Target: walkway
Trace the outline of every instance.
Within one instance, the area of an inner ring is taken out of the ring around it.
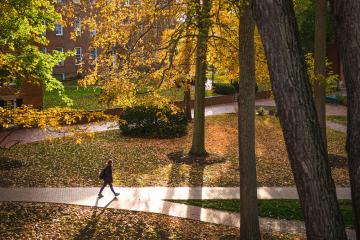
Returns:
[[[23,144],[32,142],[41,141],[47,138],[56,138],[71,135],[71,133],[65,131],[61,132],[55,131],[47,131],[40,129],[19,129],[13,130],[0,132],[0,147],[8,148],[17,144]],[[235,103],[233,104],[225,104],[208,107],[205,108],[205,115],[208,116],[224,114],[229,113],[233,113],[237,111],[237,107]],[[85,129],[89,132],[100,132],[102,131],[118,129],[117,122],[109,122],[107,123],[94,123],[87,125],[77,125],[76,127],[83,130]],[[326,104],[327,115],[346,115],[346,107],[340,105]],[[275,102],[270,99],[261,99],[256,101],[256,106],[275,106]],[[327,125],[328,127],[341,132],[346,132],[346,127],[342,126],[342,125],[327,121]]]
[[[99,188],[0,188],[0,202],[10,201],[25,202],[43,202],[69,204],[100,207],[157,213],[176,217],[193,219],[211,223],[220,224],[237,227],[240,226],[240,214],[223,211],[208,209],[165,201],[163,200],[178,199],[240,199],[240,193],[239,188],[203,187],[178,187],[174,188],[160,187],[146,187],[144,188],[114,188],[120,193],[120,197],[114,198],[108,187],[104,192],[104,197],[98,200],[97,195]],[[267,218],[260,218],[260,226],[263,231],[274,231],[294,233],[302,235],[305,235],[305,227],[303,222],[297,221],[279,220]],[[297,199],[298,197],[296,188],[291,187],[281,188],[262,187],[258,189],[258,199]],[[339,199],[350,199],[350,192],[349,188],[337,188],[337,194]],[[355,239],[355,232],[352,230],[348,230],[349,239]]]

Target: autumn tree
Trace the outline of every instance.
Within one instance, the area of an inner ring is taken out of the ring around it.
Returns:
[[[351,190],[352,202],[355,219],[354,224],[356,231],[357,239],[360,239],[360,14],[360,2],[356,0],[342,1],[344,0],[333,0],[333,7],[336,25],[336,35],[340,50],[340,58],[344,68],[344,75],[347,89],[348,105],[347,146],[348,159]]]
[[[273,92],[279,113],[280,122],[282,127],[290,162],[299,196],[300,203],[303,211],[308,239],[346,239],[344,224],[336,197],[335,185],[331,177],[330,167],[328,161],[328,157],[319,124],[312,94],[310,82],[306,70],[306,65],[300,44],[295,15],[292,1],[280,0],[273,1],[255,0],[253,6],[253,14],[260,32],[265,48],[271,79]]]
[[[55,90],[62,96],[64,100],[70,103],[70,100],[64,96],[64,88],[61,82],[52,76],[52,68],[56,65],[70,53],[64,54],[57,51],[50,53],[46,53],[42,51],[42,46],[45,46],[49,43],[43,33],[47,30],[53,30],[56,22],[61,20],[61,15],[56,12],[54,8],[54,2],[47,0],[25,0],[21,1],[3,0],[0,4],[0,83],[4,86],[15,83],[18,88],[26,81],[35,84],[44,84],[47,91]]]
[[[251,4],[247,1],[240,1],[239,12],[240,16],[239,23],[239,58],[240,68],[238,104],[238,127],[239,149],[240,186],[240,214],[241,218],[240,225],[240,239],[247,240],[253,240],[260,239],[260,234],[257,204],[257,188],[256,169],[255,146],[255,88],[256,84],[255,75],[255,63],[254,30],[255,26],[251,10]]]

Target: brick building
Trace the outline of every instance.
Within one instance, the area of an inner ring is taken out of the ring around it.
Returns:
[[[97,57],[97,49],[89,49],[89,44],[92,37],[96,35],[96,29],[89,30],[85,30],[82,24],[83,13],[80,12],[75,5],[80,3],[80,0],[58,0],[56,8],[60,8],[66,1],[72,1],[74,4],[74,12],[75,18],[72,22],[68,22],[66,27],[59,24],[55,24],[55,31],[47,31],[46,36],[49,41],[48,47],[44,47],[44,51],[50,51],[56,50],[64,52],[76,50],[76,55],[73,57],[69,57],[64,61],[60,62],[58,66],[53,69],[53,73],[55,77],[61,80],[71,80],[80,78],[81,74],[78,72],[82,63],[85,71],[89,66],[89,60]]]

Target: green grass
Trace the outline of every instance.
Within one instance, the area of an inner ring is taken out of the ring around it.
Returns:
[[[295,220],[303,221],[304,219],[299,202],[298,200],[280,199],[282,200],[258,200],[258,208],[260,217],[266,217],[278,219]],[[234,200],[168,200],[168,201],[190,205],[198,206],[206,208],[228,211],[235,212],[240,212],[240,202],[239,198]],[[343,215],[346,227],[354,227],[353,222],[353,211],[352,207],[351,200],[339,200],[340,209]]]
[[[173,101],[182,101],[184,96],[183,91],[181,88],[173,88],[175,89],[164,90],[161,94],[164,96],[169,98]],[[219,94],[214,93],[210,90],[206,90],[205,93],[205,97],[216,96]],[[191,98],[194,99],[194,94],[195,94],[194,90],[191,90]]]
[[[72,99],[74,104],[70,107],[77,109],[91,110],[98,109],[103,109],[109,107],[105,104],[99,103],[97,95],[100,95],[101,89],[98,87],[93,86],[85,87],[77,86],[76,82],[72,81],[67,83],[64,83],[65,93],[68,97]],[[45,109],[53,107],[66,107],[66,105],[61,99],[56,92],[44,92],[44,107]],[[183,100],[183,90],[180,88],[173,88],[175,89],[164,90],[162,93],[163,96],[167,97],[173,101],[179,101]],[[206,97],[211,96],[215,96],[218,95],[212,92],[213,91],[206,90],[205,95]],[[194,92],[192,89],[191,94],[193,100],[194,98]]]
[[[72,99],[74,104],[73,104],[72,108],[88,110],[101,109],[107,107],[103,104],[99,103],[97,99],[97,95],[100,94],[100,88],[96,87],[86,87],[88,88],[77,86],[75,82],[70,82],[72,83],[65,84],[65,93],[68,97]],[[66,105],[61,99],[56,92],[49,92],[45,91],[44,96],[44,108],[59,107],[66,107]]]
[[[327,120],[337,123],[344,125],[347,125],[347,116],[327,116]]]

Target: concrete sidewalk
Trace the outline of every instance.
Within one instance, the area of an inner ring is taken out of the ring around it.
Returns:
[[[238,227],[240,227],[240,214],[230,212],[208,209],[176,203],[169,202],[163,200],[178,199],[239,199],[240,195],[239,188],[207,187],[174,187],[176,188],[160,187],[128,188],[114,188],[121,194],[116,199],[107,187],[104,191],[104,197],[99,199],[97,195],[99,188],[0,188],[0,202],[41,202],[71,204],[93,207],[102,207],[135,211],[149,212],[163,214],[175,217],[186,218],[212,223]],[[273,231],[293,233],[305,235],[305,227],[303,222],[297,221],[279,220],[267,218],[260,218],[260,224],[262,231]],[[258,189],[258,199],[297,199],[298,197],[296,188],[292,187],[281,188],[275,187],[262,187]],[[350,192],[349,188],[337,188],[338,199],[350,199]],[[348,230],[349,239],[355,239],[355,232],[352,230]]]

